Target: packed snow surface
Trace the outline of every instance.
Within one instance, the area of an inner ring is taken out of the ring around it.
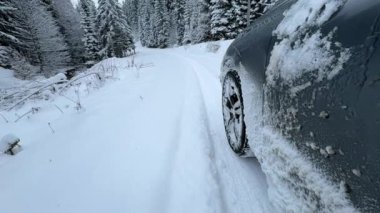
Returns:
[[[5,119],[0,118],[0,138],[8,134],[13,134],[20,138],[24,150],[15,156],[0,154],[0,213],[17,213],[36,212],[40,213],[127,212],[219,212],[276,212],[268,198],[266,179],[256,159],[240,159],[230,150],[225,136],[221,109],[221,86],[218,78],[222,56],[230,42],[221,42],[221,48],[215,53],[208,51],[207,44],[163,50],[155,50],[140,48],[135,58],[109,59],[93,67],[89,73],[104,69],[112,72],[105,84],[94,87],[90,82],[69,88],[61,95],[48,95],[41,99],[31,99],[9,111],[4,110],[0,112]],[[7,71],[8,78],[12,78],[11,73]]]

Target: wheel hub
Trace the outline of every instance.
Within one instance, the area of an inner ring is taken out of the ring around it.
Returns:
[[[238,150],[241,148],[242,144],[243,125],[243,112],[242,101],[240,98],[240,92],[234,80],[230,78],[226,78],[224,83],[223,106],[224,119],[226,128],[227,135],[232,149],[234,150]]]

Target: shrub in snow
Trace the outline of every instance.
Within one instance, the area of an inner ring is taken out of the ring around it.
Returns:
[[[7,134],[9,135],[5,135],[0,141],[0,151],[1,151],[6,154],[10,155],[14,155],[21,151],[20,139],[12,134]]]

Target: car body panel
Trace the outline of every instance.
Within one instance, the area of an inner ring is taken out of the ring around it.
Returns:
[[[328,172],[329,176],[337,183],[343,182],[347,185],[350,197],[356,207],[368,212],[379,212],[380,186],[380,51],[380,1],[366,0],[348,0],[340,10],[328,21],[319,28],[324,36],[334,31],[334,41],[338,42],[344,47],[350,49],[351,56],[337,76],[330,81],[315,82],[309,87],[298,93],[296,97],[289,94],[287,86],[278,86],[274,88],[267,88],[271,91],[264,98],[269,106],[269,113],[275,122],[275,127],[286,136],[297,142],[297,146],[301,152],[310,157],[317,166]],[[228,68],[224,62],[225,69],[240,69],[241,66],[266,88],[266,74],[266,70],[276,38],[272,33],[283,19],[284,13],[297,0],[283,0],[266,14],[255,21],[248,31],[243,34],[232,43],[226,54],[225,60],[233,60]],[[287,112],[291,107],[298,113],[291,115],[290,121]],[[314,143],[319,149],[310,149],[310,143]],[[318,29],[310,29],[311,33]],[[328,149],[332,152],[326,155]]]

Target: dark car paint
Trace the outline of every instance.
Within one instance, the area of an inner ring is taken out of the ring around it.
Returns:
[[[269,104],[272,117],[280,123],[276,126],[282,132],[297,142],[297,147],[306,155],[310,156],[317,165],[327,171],[333,180],[338,183],[345,181],[350,196],[355,206],[367,212],[380,212],[379,200],[380,196],[380,48],[380,1],[372,0],[348,0],[344,6],[327,22],[321,27],[321,31],[326,35],[337,27],[334,37],[334,41],[339,41],[344,47],[349,48],[352,55],[339,74],[332,81],[316,83],[299,93],[296,98],[290,96],[285,92],[286,88],[272,88],[265,98]],[[232,58],[237,68],[239,63],[251,73],[254,79],[265,85],[265,72],[275,40],[272,33],[284,17],[283,12],[291,6],[297,0],[284,0],[255,22],[250,29],[233,42],[227,52],[225,58]],[[313,141],[320,147],[332,146],[337,154],[326,157],[320,154],[319,150],[315,151],[305,146],[305,141]],[[290,122],[285,118],[284,109],[297,106],[298,112]],[[299,127],[284,133],[284,126]],[[353,173],[353,169],[360,172],[359,177]],[[323,112],[325,116],[318,116]],[[311,100],[311,96],[316,98]]]

